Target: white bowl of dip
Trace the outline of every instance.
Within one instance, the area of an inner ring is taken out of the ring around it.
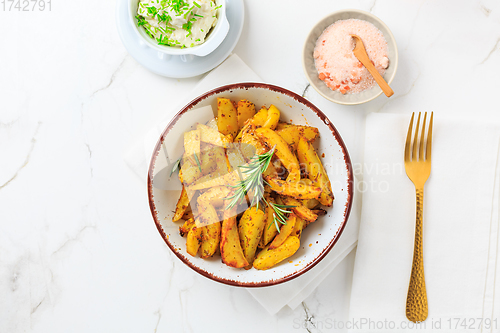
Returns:
[[[163,53],[170,55],[185,55],[206,56],[215,50],[222,42],[225,38],[230,28],[229,23],[226,17],[226,4],[225,0],[214,0],[217,6],[221,6],[217,10],[217,22],[215,26],[211,28],[206,37],[206,39],[202,44],[191,47],[182,48],[174,46],[159,45],[157,41],[149,36],[145,29],[138,26],[138,22],[136,18],[139,2],[139,0],[129,0],[129,20],[132,25],[135,32],[139,35],[141,39],[146,45]]]

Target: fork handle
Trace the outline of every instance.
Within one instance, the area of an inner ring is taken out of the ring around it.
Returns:
[[[424,190],[423,186],[420,188],[416,188],[416,222],[413,259],[412,268],[406,304],[406,315],[409,320],[416,323],[423,321],[428,317],[428,306],[425,283],[423,259],[423,200]]]

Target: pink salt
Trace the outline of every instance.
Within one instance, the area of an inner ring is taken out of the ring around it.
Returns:
[[[319,78],[324,81],[331,90],[338,90],[342,93],[357,93],[372,88],[375,84],[374,79],[365,67],[357,60],[352,51],[356,44],[350,35],[355,34],[359,36],[363,42],[367,53],[370,59],[379,73],[383,76],[389,65],[389,60],[387,54],[387,43],[382,33],[372,24],[366,21],[355,19],[349,19],[347,20],[339,20],[325,29],[318,39],[314,51],[315,66],[319,74]]]

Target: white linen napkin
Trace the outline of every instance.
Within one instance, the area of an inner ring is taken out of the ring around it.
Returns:
[[[275,314],[282,308],[287,305],[294,308],[310,295],[314,290],[327,276],[350,252],[356,246],[359,221],[359,205],[353,204],[349,220],[338,242],[326,257],[315,267],[305,274],[289,282],[277,286],[262,288],[251,288],[247,289],[252,296],[271,314]],[[205,92],[226,84],[241,82],[263,82],[236,54],[233,54],[220,65],[201,80],[186,100],[173,109],[166,112],[166,118],[159,120],[158,124],[147,133],[143,141],[136,144],[127,152],[124,159],[127,164],[145,184],[150,158],[158,138],[173,115],[190,100]],[[359,195],[354,195],[355,202],[359,199]]]
[[[179,101],[178,105],[165,112],[165,118],[159,120],[157,124],[146,134],[144,140],[135,144],[125,155],[125,162],[139,177],[145,181],[148,170],[148,165],[152,155],[153,150],[160,135],[171,119],[180,109],[193,99],[204,93],[224,85],[241,82],[262,82],[259,76],[248,67],[236,54],[231,54],[223,63],[213,70],[202,79],[184,101]]]
[[[425,186],[424,201],[424,262],[429,314],[428,319],[418,326],[418,332],[480,332],[483,323],[482,332],[498,331],[500,323],[488,322],[499,318],[500,300],[499,265],[497,265],[499,221],[498,217],[500,172],[498,162],[500,135],[500,125],[461,119],[448,119],[435,112],[434,118],[431,174]],[[363,196],[363,203],[350,306],[350,319],[347,327],[350,332],[405,332],[417,329],[405,317],[405,307],[412,262],[415,224],[415,193],[413,185],[406,175],[403,160],[404,146],[410,115],[371,114],[367,117],[364,165],[364,183],[369,184]]]

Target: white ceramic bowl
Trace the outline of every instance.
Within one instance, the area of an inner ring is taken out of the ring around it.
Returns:
[[[372,100],[381,95],[382,91],[377,84],[371,89],[355,94],[343,94],[338,91],[333,91],[322,81],[318,77],[318,73],[315,66],[313,54],[316,42],[319,37],[326,28],[338,20],[355,19],[363,20],[371,23],[383,33],[388,45],[388,56],[390,63],[383,77],[389,85],[394,79],[398,65],[398,54],[397,45],[394,37],[389,28],[378,18],[372,14],[361,10],[351,9],[347,9],[331,13],[318,22],[311,30],[304,44],[302,58],[303,69],[308,80],[313,88],[320,94],[327,99],[336,103],[346,105],[355,105],[364,103]]]
[[[218,19],[215,27],[212,28],[208,34],[204,43],[193,47],[184,48],[162,45],[158,45],[157,41],[151,38],[143,28],[138,27],[136,17],[139,0],[129,0],[129,19],[135,31],[146,44],[159,51],[171,55],[187,55],[206,56],[212,52],[222,43],[228,32],[230,27],[226,15],[226,0],[215,0],[217,6],[221,5],[221,8],[217,9],[218,13]]]
[[[324,258],[339,238],[347,222],[353,198],[353,176],[349,154],[339,134],[329,119],[314,105],[300,96],[283,88],[261,83],[240,83],[221,87],[206,93],[195,99],[177,113],[163,132],[157,143],[149,166],[148,185],[148,194],[150,207],[156,226],[166,243],[179,259],[200,274],[216,281],[231,285],[247,287],[260,287],[278,284],[292,279],[306,272]],[[300,249],[290,258],[270,269],[263,271],[252,269],[248,270],[231,268],[222,263],[220,256],[215,256],[208,260],[190,256],[186,251],[186,239],[179,235],[179,223],[172,222],[173,211],[180,194],[181,184],[175,175],[168,180],[167,191],[152,187],[152,178],[164,168],[160,156],[167,155],[173,161],[183,154],[183,133],[189,130],[198,122],[204,123],[214,116],[197,114],[195,110],[208,105],[217,111],[217,97],[225,97],[234,100],[247,99],[253,102],[258,110],[263,105],[268,107],[273,103],[281,112],[281,120],[319,128],[320,137],[315,144],[319,156],[324,156],[323,163],[332,183],[335,199],[333,207],[327,208],[327,214],[308,226],[302,234]]]

